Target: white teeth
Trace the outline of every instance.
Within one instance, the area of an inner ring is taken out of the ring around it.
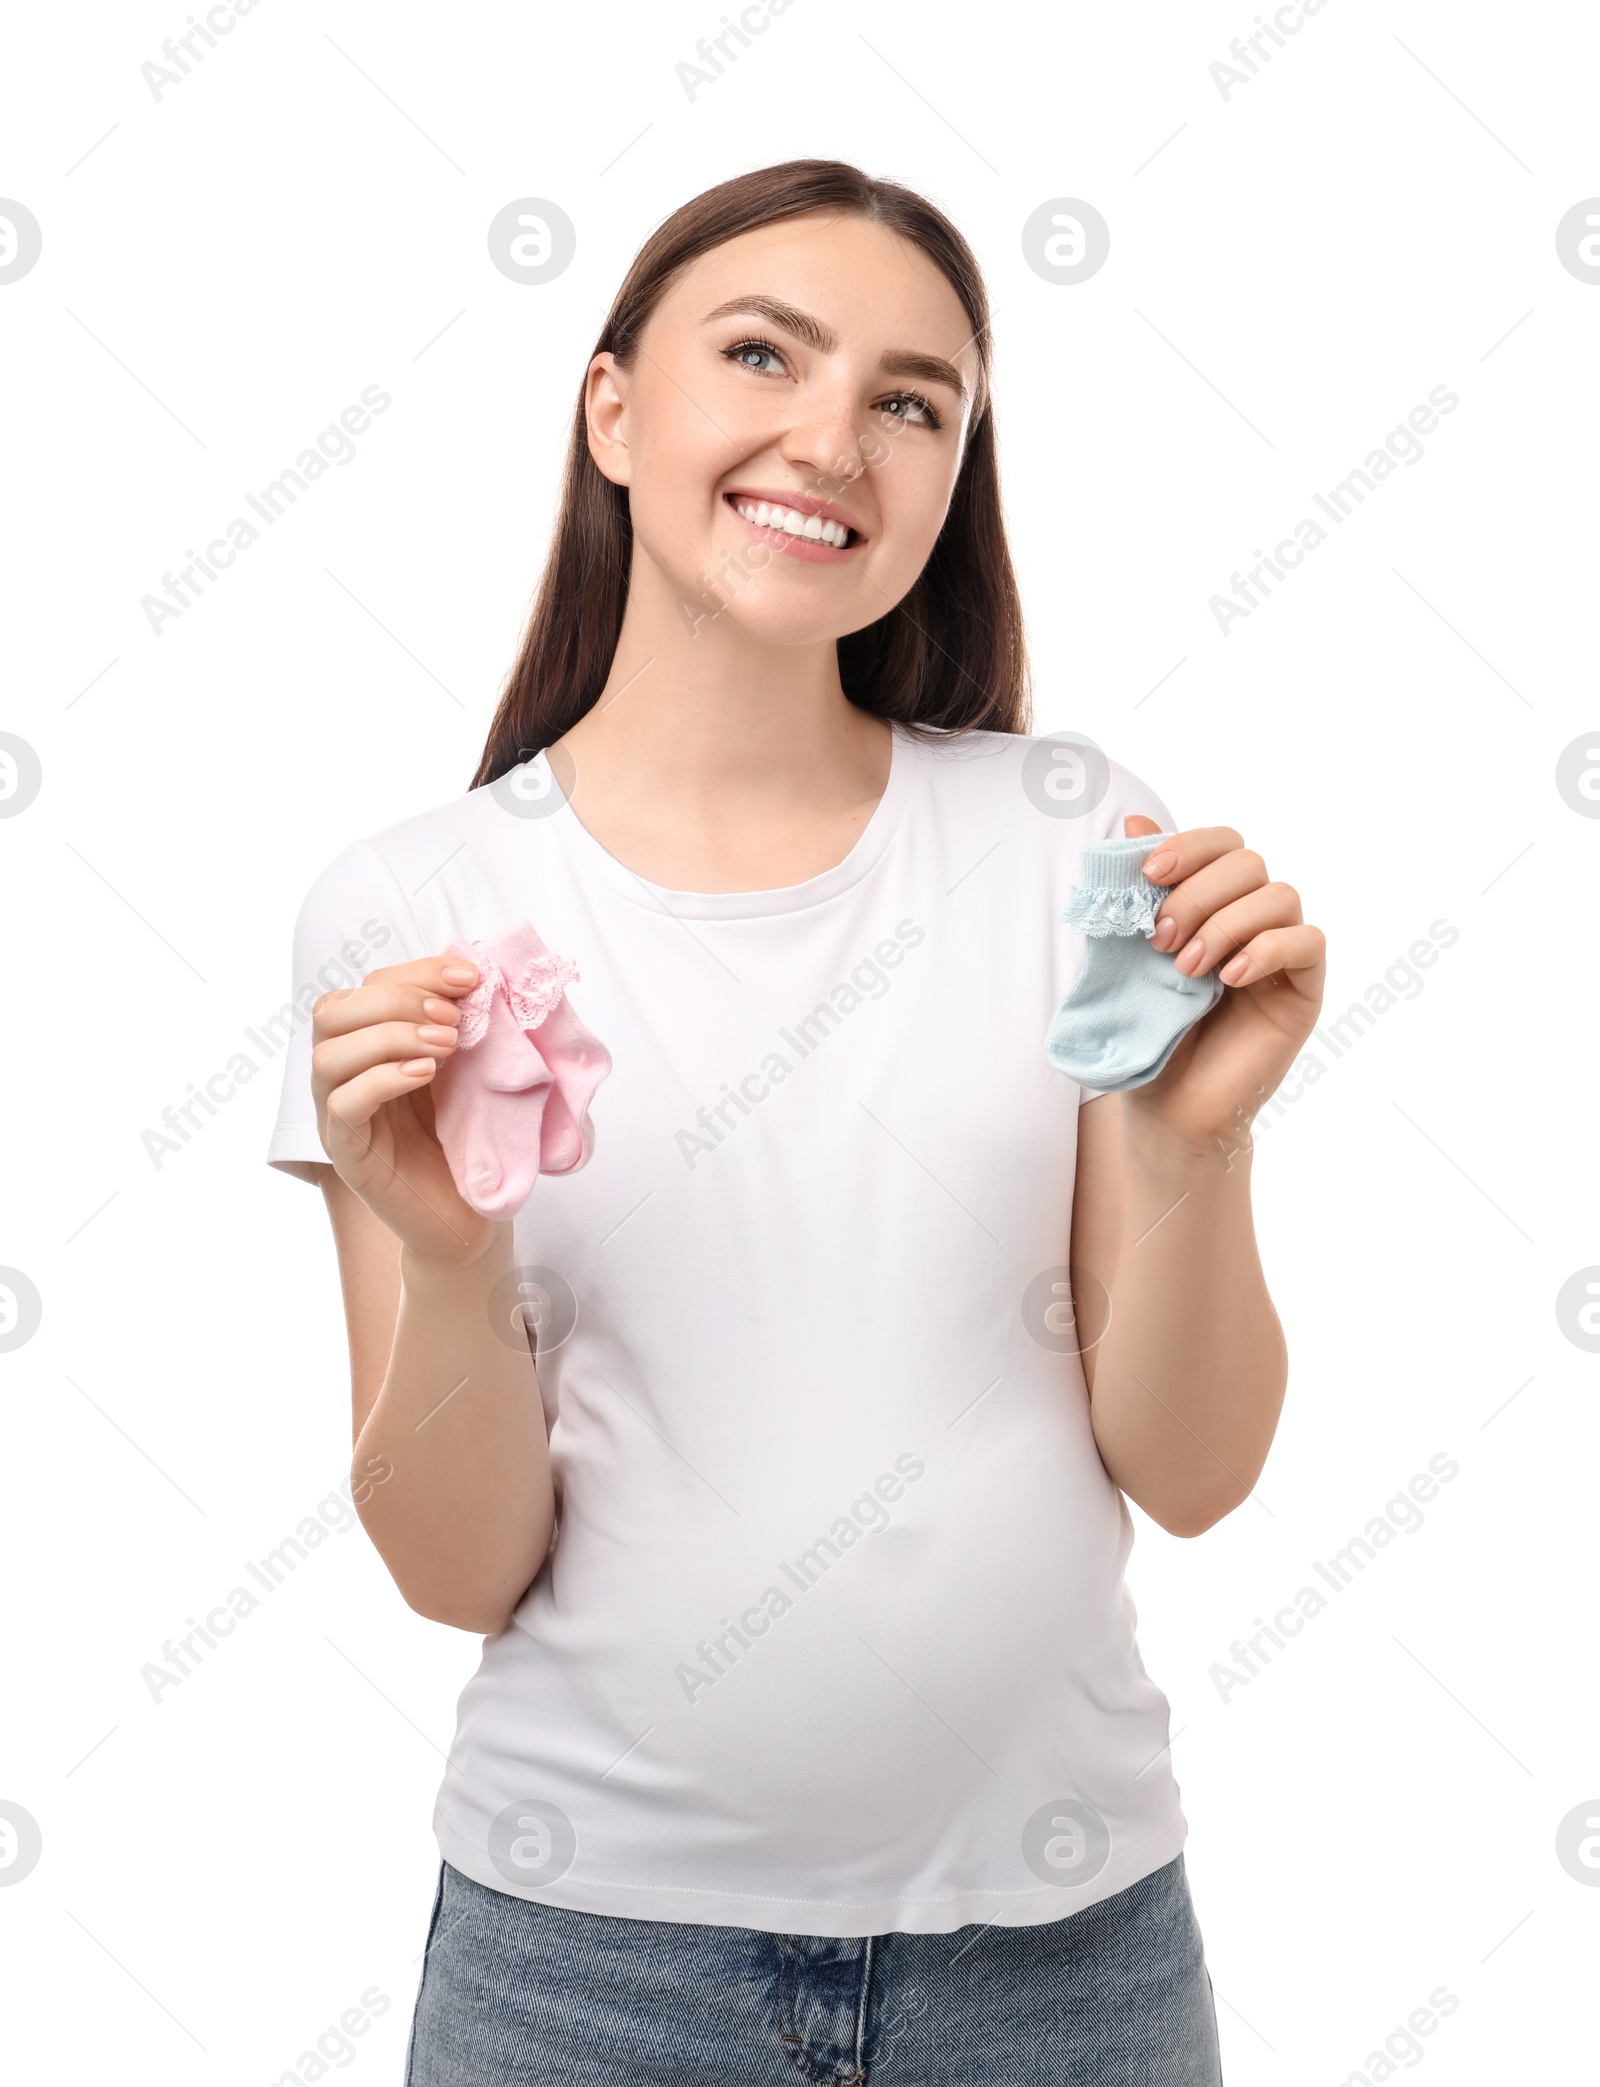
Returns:
[[[774,528],[788,534],[826,543],[835,548],[845,548],[849,532],[845,526],[817,515],[805,515],[796,510],[766,503],[739,502],[734,504],[740,516],[757,526]]]

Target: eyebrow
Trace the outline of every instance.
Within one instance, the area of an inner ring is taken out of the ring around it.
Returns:
[[[836,334],[820,320],[775,297],[757,293],[733,298],[706,314],[703,324],[739,314],[761,317],[819,353],[830,353],[839,345]],[[969,393],[959,370],[947,360],[915,350],[889,350],[880,357],[880,367],[886,375],[915,378],[948,386],[963,401]]]

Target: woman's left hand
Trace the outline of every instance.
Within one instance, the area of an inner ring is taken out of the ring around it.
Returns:
[[[1217,969],[1227,990],[1212,1011],[1190,1029],[1159,1076],[1124,1097],[1142,1111],[1149,1111],[1195,1148],[1238,1150],[1249,1146],[1249,1122],[1286,1075],[1318,1019],[1325,980],[1325,941],[1321,930],[1303,923],[1299,893],[1289,884],[1270,880],[1263,860],[1230,828],[1198,828],[1176,834],[1144,863],[1149,881],[1172,887],[1157,916],[1152,947],[1176,954],[1177,969],[1191,978]],[[1161,831],[1155,821],[1136,814],[1123,821],[1129,838]]]

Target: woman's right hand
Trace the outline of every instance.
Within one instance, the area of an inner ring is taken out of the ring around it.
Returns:
[[[326,993],[313,1006],[312,1089],[321,1141],[338,1175],[417,1259],[439,1266],[463,1265],[478,1258],[492,1243],[498,1224],[473,1210],[458,1193],[435,1129],[431,1087],[438,1066],[455,1051],[460,1018],[457,1002],[477,982],[477,968],[460,956],[443,956],[375,969],[358,986]]]

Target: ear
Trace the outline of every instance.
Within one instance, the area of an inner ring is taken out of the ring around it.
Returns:
[[[625,434],[628,394],[631,387],[629,373],[618,364],[614,355],[608,351],[595,357],[587,372],[585,390],[585,416],[590,453],[603,475],[617,485],[628,486],[631,475],[631,461]]]

